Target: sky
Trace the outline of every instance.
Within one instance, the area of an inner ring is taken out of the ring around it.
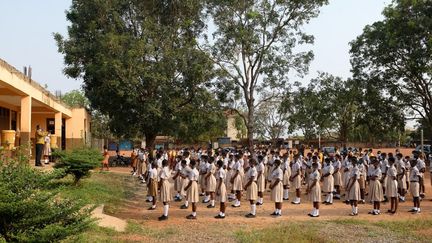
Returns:
[[[25,66],[32,66],[32,78],[42,85],[46,85],[51,92],[59,90],[64,93],[71,90],[80,88],[82,81],[68,78],[63,74],[64,63],[62,54],[58,53],[56,44],[53,37],[53,33],[57,32],[63,35],[67,35],[67,26],[70,24],[66,21],[65,12],[71,6],[71,0],[0,0],[0,58],[20,70]],[[351,76],[350,72],[349,51],[349,43],[362,33],[364,26],[383,19],[381,13],[385,6],[391,3],[391,0],[330,0],[329,4],[321,9],[320,15],[303,28],[306,32],[315,36],[315,44],[309,48],[314,51],[315,58],[310,67],[310,74],[302,80],[306,84],[310,78],[317,76],[317,72],[321,71],[346,78]]]

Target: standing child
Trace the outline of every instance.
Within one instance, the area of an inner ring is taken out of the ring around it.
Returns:
[[[281,165],[284,174],[283,175],[283,190],[284,188],[283,196],[283,200],[289,201],[289,188],[290,182],[289,180],[291,176],[291,172],[290,161],[288,155],[288,153],[285,153],[283,157],[283,162],[282,167]]]
[[[322,172],[323,174],[323,182],[324,180],[323,186],[323,190],[326,194],[327,193],[326,199],[324,202],[324,204],[328,205],[332,205],[333,203],[333,197],[334,181],[333,172],[334,174],[334,169],[332,164],[330,158],[325,158],[325,165]],[[315,172],[312,174],[316,174]]]
[[[218,215],[214,218],[221,219],[225,218],[226,205],[225,205],[227,198],[227,193],[225,183],[226,175],[226,171],[224,168],[224,161],[220,160],[218,160],[217,165],[217,169],[218,169],[216,173],[217,184],[216,195],[220,203],[220,211]]]
[[[342,184],[343,186],[341,172],[340,173],[341,168],[341,158],[340,154],[336,154],[336,159],[333,164],[334,170],[333,177],[334,175],[334,182],[335,192],[334,199],[340,200],[340,195],[341,189],[340,191]]]
[[[368,168],[367,161],[363,159],[365,158],[360,158],[358,161],[358,166],[360,174],[359,184],[360,186],[360,194],[361,198],[359,202],[362,204],[366,203],[365,202],[365,196],[366,184],[367,170]]]
[[[294,157],[294,162],[292,165],[292,174],[290,178],[290,180],[292,184],[296,191],[296,198],[290,203],[295,204],[300,204],[301,189],[302,183],[302,166],[301,159],[299,155],[300,154],[295,154]]]
[[[318,168],[318,163],[313,163],[312,166],[312,171],[309,176],[309,179],[307,191],[310,195],[310,199],[313,203],[313,208],[312,212],[308,214],[309,216],[314,217],[319,217],[319,206],[321,199],[321,189],[319,181],[320,181],[320,174]]]
[[[414,159],[412,160],[411,161],[410,182],[410,190],[412,197],[413,195],[413,200],[414,206],[409,212],[415,213],[419,213],[421,212],[420,207],[420,178],[420,172],[417,166],[418,161]]]
[[[249,168],[245,176],[245,181],[247,182],[244,187],[245,191],[246,189],[246,194],[247,200],[249,200],[251,208],[251,212],[245,216],[248,218],[255,218],[256,216],[256,206],[255,201],[257,200],[258,196],[258,191],[256,182],[257,178],[257,171],[255,167],[256,165],[256,160],[254,159],[250,159],[249,162],[250,167]]]
[[[174,184],[174,189],[176,192],[176,194],[174,198],[174,201],[181,201],[182,199],[181,193],[182,185],[182,177],[180,176],[182,168],[182,162],[181,157],[178,157],[175,159],[176,163],[174,169],[174,171],[175,175],[173,176]]]
[[[266,179],[265,176],[265,172],[264,157],[261,155],[259,155],[258,158],[258,165],[256,166],[257,174],[257,181],[258,199],[256,205],[263,205],[263,195],[265,191],[265,183]]]
[[[155,160],[152,164],[151,168],[148,173],[148,191],[150,199],[148,201],[152,202],[152,206],[147,210],[155,210],[156,208],[157,195],[158,187],[158,174],[157,170],[158,166],[156,161]]]
[[[189,170],[189,174],[188,176],[189,182],[185,189],[187,192],[187,197],[190,202],[191,202],[192,206],[192,214],[187,216],[186,218],[189,219],[196,219],[197,206],[196,205],[199,201],[199,191],[197,182],[199,177],[199,173],[197,169],[196,168],[196,161],[193,159],[190,160],[190,165],[191,169]]]
[[[188,174],[189,176],[189,171],[191,170],[185,159],[181,160],[181,166],[182,168],[179,175],[182,178],[181,182],[180,195],[184,197],[185,198],[185,202],[184,205],[181,206],[180,209],[187,209],[189,205],[189,203],[186,190],[185,189],[186,187],[189,183]]]
[[[406,170],[405,163],[403,160],[403,155],[400,153],[399,152],[396,156],[396,160],[397,180],[398,185],[399,201],[401,202],[405,202],[405,195],[407,191],[406,180]]]
[[[276,217],[281,216],[281,212],[283,199],[283,182],[282,184],[283,176],[283,172],[281,168],[280,167],[281,161],[277,158],[274,162],[274,169],[271,174],[271,180],[270,189],[272,190],[271,199],[271,200],[275,202],[275,210],[271,215]]]
[[[349,216],[357,216],[358,214],[358,200],[360,200],[360,188],[359,183],[358,181],[360,177],[360,173],[358,168],[357,165],[357,160],[355,157],[351,157],[350,160],[350,164],[354,165],[353,166],[349,174],[348,181],[347,189],[346,194],[347,192],[347,198],[352,208],[352,212]]]
[[[236,198],[235,203],[231,206],[234,207],[240,207],[240,204],[243,187],[242,174],[243,168],[241,159],[241,155],[239,154],[240,155],[236,155],[236,160],[233,168],[234,174],[231,179],[231,183],[233,184],[233,189],[236,194]]]
[[[394,165],[395,163],[395,158],[390,156],[388,160],[389,164],[389,168],[387,169],[386,178],[386,194],[388,199],[389,197],[391,204],[391,209],[388,210],[388,213],[394,214],[397,210],[398,204],[398,190],[397,175],[397,171]]]
[[[159,178],[160,178],[159,182],[160,194],[160,198],[163,203],[163,215],[159,217],[159,221],[168,220],[169,203],[171,200],[171,191],[170,193],[171,188],[171,184],[169,180],[171,176],[171,172],[168,166],[169,164],[168,160],[164,159],[162,162],[162,168],[159,173]]]
[[[109,156],[108,152],[107,147],[108,146],[104,145],[104,149],[103,156],[104,158],[102,162],[102,166],[101,171],[103,171],[106,166],[107,171],[109,171]]]
[[[349,152],[349,155],[345,157],[342,167],[343,169],[343,180],[345,191],[345,203],[348,204],[349,204],[349,192],[348,188],[350,181],[351,171],[353,167],[353,165],[350,159],[351,159],[351,152]]]
[[[214,208],[215,206],[215,199],[216,183],[216,179],[214,175],[216,171],[216,167],[214,164],[215,157],[211,157],[208,159],[207,170],[206,169],[207,173],[205,176],[206,180],[206,194],[210,196],[210,204],[206,206],[208,207],[206,208]]]
[[[369,177],[369,192],[370,200],[373,204],[374,209],[368,214],[379,215],[380,213],[380,204],[382,200],[383,202],[383,191],[380,180],[381,180],[382,175],[379,161],[374,157],[372,157],[372,165],[373,166],[369,167],[368,173]]]

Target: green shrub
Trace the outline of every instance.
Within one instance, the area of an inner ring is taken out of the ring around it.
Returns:
[[[75,180],[75,184],[77,184],[81,178],[89,175],[91,170],[99,166],[103,158],[102,154],[98,151],[94,149],[86,148],[81,148],[68,151],[59,151],[55,152],[55,156],[58,156],[58,160],[54,166],[54,168],[61,168],[65,169],[66,174],[72,174]]]
[[[30,167],[27,160],[22,160],[26,156],[19,156],[14,159],[5,159],[3,156],[0,160],[0,242],[4,240],[7,242],[13,241],[18,242],[55,242],[84,231],[92,221],[90,218],[90,209],[84,209],[84,204],[79,200],[70,200],[60,197],[57,190],[48,189],[52,187],[52,181],[61,176],[65,172],[62,170],[57,170],[47,173]]]

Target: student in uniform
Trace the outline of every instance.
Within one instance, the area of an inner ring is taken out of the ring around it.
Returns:
[[[208,207],[206,208],[214,208],[215,206],[215,201],[216,183],[216,179],[214,175],[216,171],[216,167],[214,164],[215,157],[209,157],[206,172],[207,170],[207,174],[205,175],[206,183],[206,194],[210,196],[210,204],[206,206]]]
[[[380,180],[381,180],[382,175],[379,161],[374,157],[371,158],[372,164],[372,166],[370,166],[368,171],[369,183],[369,194],[370,200],[373,204],[374,209],[368,214],[379,215],[380,213],[380,204],[382,200],[383,202],[383,192]]]
[[[359,184],[360,188],[360,194],[361,198],[359,202],[359,203],[364,204],[365,202],[365,197],[366,183],[367,171],[368,167],[367,162],[364,158],[363,155],[358,161],[358,167],[360,174]]]
[[[152,202],[152,206],[147,210],[155,210],[156,208],[157,195],[158,187],[158,174],[157,170],[158,166],[155,160],[152,164],[151,168],[148,173],[148,191],[150,199],[148,201]]]
[[[389,197],[391,204],[391,208],[387,211],[392,214],[396,213],[398,206],[398,190],[397,175],[397,171],[394,165],[395,161],[395,157],[389,157],[388,160],[389,164],[389,168],[387,169],[386,178],[386,194],[388,199]]]
[[[348,189],[349,183],[351,180],[351,171],[353,167],[353,165],[351,161],[351,158],[353,158],[350,151],[349,155],[344,158],[343,165],[343,180],[345,191],[345,203],[348,204],[350,203]]]
[[[352,212],[351,212],[350,216],[357,216],[358,214],[358,200],[360,200],[360,188],[359,183],[358,181],[360,177],[360,173],[358,168],[357,165],[357,160],[355,157],[351,157],[350,160],[350,164],[354,165],[349,173],[347,189],[346,194],[347,194],[347,198],[352,208]]]
[[[288,153],[285,153],[283,157],[283,162],[281,168],[283,171],[283,186],[284,190],[283,195],[283,200],[289,201],[289,188],[290,182],[289,180],[291,176],[291,170],[290,163],[288,155]]]
[[[399,152],[396,156],[396,162],[395,162],[397,173],[398,190],[399,196],[399,201],[401,202],[405,202],[405,195],[407,191],[406,180],[406,172],[405,163],[403,160],[403,155],[400,153]]]
[[[233,169],[234,173],[231,179],[231,183],[233,184],[233,190],[236,194],[236,198],[235,203],[231,206],[234,207],[240,207],[241,198],[242,194],[243,187],[242,172],[243,170],[241,158],[242,157],[239,153],[237,156],[236,154],[236,160]]]
[[[410,162],[411,164],[411,158],[409,156],[405,156],[404,160],[405,168],[406,187],[406,191],[409,191],[410,190],[409,186],[410,188],[410,171],[411,167]]]
[[[192,214],[187,216],[186,218],[189,219],[196,219],[197,206],[196,205],[199,201],[199,191],[197,182],[199,177],[199,173],[197,169],[196,168],[196,162],[194,159],[190,159],[190,168],[188,176],[189,182],[185,189],[187,191],[187,195],[188,199],[192,205]]]
[[[322,171],[323,175],[323,182],[324,180],[323,187],[323,191],[328,194],[327,195],[326,199],[324,202],[325,205],[332,205],[333,203],[333,197],[334,181],[333,172],[334,174],[334,169],[332,164],[330,158],[325,158],[325,165]],[[316,172],[312,173],[315,174],[315,173]]]
[[[227,174],[226,179],[227,191],[231,192],[230,193],[228,196],[228,200],[231,201],[236,199],[235,192],[234,194],[233,188],[233,184],[231,183],[231,179],[235,172],[233,170],[235,162],[234,159],[234,155],[231,153],[229,156],[229,158],[227,168]]]
[[[104,147],[103,158],[104,158],[102,162],[102,166],[101,170],[102,172],[105,166],[108,172],[109,170],[109,155],[108,150],[106,145],[104,145]]]
[[[178,157],[175,159],[176,163],[174,169],[175,175],[173,176],[174,184],[174,189],[176,192],[176,194],[173,200],[177,202],[182,200],[181,192],[182,188],[182,184],[183,178],[180,176],[182,168],[182,162],[181,157]]]
[[[387,154],[386,153],[382,153],[380,154],[381,162],[381,167],[382,177],[381,181],[383,189],[384,199],[383,203],[384,202],[388,202],[387,193],[386,195],[387,178],[386,176],[389,165],[388,164]]]
[[[200,161],[199,168],[200,178],[199,178],[201,190],[202,191],[201,195],[204,196],[203,203],[208,203],[210,200],[208,193],[206,191],[206,178],[208,163],[208,156],[203,154]]]
[[[298,153],[294,157],[294,162],[291,169],[292,173],[290,180],[292,184],[296,191],[296,198],[290,203],[295,204],[300,204],[301,189],[302,183],[302,168],[301,159]]]
[[[181,181],[180,194],[182,196],[185,198],[185,203],[179,208],[182,209],[187,209],[189,205],[189,201],[187,195],[186,187],[189,183],[189,179],[188,176],[191,170],[186,160],[184,159],[182,160],[181,161],[181,167],[182,167],[180,172],[179,175],[182,179]]]
[[[225,205],[227,198],[227,193],[225,183],[226,175],[226,171],[224,168],[224,161],[218,159],[217,164],[217,169],[216,176],[217,182],[216,195],[220,203],[220,211],[218,215],[214,218],[221,219],[225,218],[226,205]]]
[[[419,170],[420,174],[420,179],[419,183],[420,187],[420,198],[424,198],[425,196],[425,190],[424,179],[424,175],[426,167],[425,160],[425,155],[424,153],[420,153],[418,160],[416,165]]]
[[[171,176],[171,172],[169,168],[169,163],[167,159],[162,160],[162,168],[159,173],[159,178],[160,178],[159,182],[160,194],[161,201],[163,202],[163,215],[159,217],[159,221],[168,220],[169,203],[171,200],[171,191],[170,193],[171,188],[171,184],[169,180]]]
[[[333,176],[334,178],[334,182],[335,192],[334,199],[340,200],[340,194],[341,190],[340,190],[343,183],[342,182],[342,178],[340,170],[341,170],[341,158],[340,154],[336,154],[335,158],[336,158],[333,164],[334,170]]]
[[[321,195],[320,178],[320,174],[318,168],[318,163],[313,163],[312,165],[312,169],[313,169],[309,176],[309,179],[307,191],[310,197],[310,199],[313,203],[313,208],[312,212],[308,214],[309,216],[314,217],[319,217],[319,206],[321,199]],[[328,161],[330,161],[327,157]]]
[[[283,172],[281,168],[280,167],[281,161],[277,158],[274,162],[275,167],[271,174],[271,180],[270,189],[272,190],[271,195],[271,200],[275,202],[275,210],[271,215],[276,217],[281,216],[281,212],[283,199],[283,182],[282,184],[283,178]]]
[[[265,172],[264,157],[261,155],[259,155],[258,158],[258,165],[256,166],[257,174],[257,181],[258,199],[256,205],[263,205],[263,197],[265,190],[265,180],[266,182],[265,176]]]
[[[256,216],[256,206],[255,201],[257,200],[258,196],[258,192],[256,180],[257,180],[257,172],[256,167],[255,167],[257,163],[255,159],[250,159],[249,162],[249,166],[250,166],[245,175],[245,179],[246,183],[244,187],[244,190],[246,190],[246,199],[250,202],[251,212],[245,216],[248,218],[255,218]]]
[[[420,172],[417,166],[418,160],[413,159],[410,163],[411,167],[410,176],[410,191],[413,198],[414,207],[409,211],[415,214],[421,212],[420,207],[420,182],[419,184],[420,178]]]
[[[133,149],[132,153],[131,154],[131,162],[132,172],[131,172],[134,177],[137,173],[138,157],[136,150],[137,149]]]

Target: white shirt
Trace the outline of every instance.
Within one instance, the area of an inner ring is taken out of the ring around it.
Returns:
[[[189,172],[188,177],[189,180],[192,181],[198,181],[199,173],[197,169],[195,168],[191,169],[187,172]]]
[[[255,167],[250,167],[246,174],[246,181],[248,181],[252,179],[254,181],[258,180],[257,179],[257,171]]]
[[[226,177],[226,173],[225,169],[221,168],[216,172],[216,178],[217,180],[221,180],[224,181]]]
[[[270,177],[272,181],[276,181],[278,178],[282,183],[283,177],[283,173],[282,169],[279,168],[281,167],[276,167],[278,168],[275,168],[271,174],[271,177]]]
[[[162,179],[167,180],[171,177],[171,173],[169,167],[167,166],[168,167],[164,167],[160,170],[159,174],[159,178]]]
[[[419,182],[419,177],[421,177],[420,174],[419,169],[415,166],[411,168],[410,177],[410,182]]]

